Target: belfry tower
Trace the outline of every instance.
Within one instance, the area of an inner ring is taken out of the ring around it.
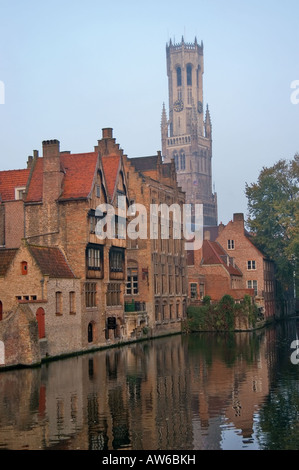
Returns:
[[[165,162],[169,162],[174,159],[177,172],[178,183],[186,194],[186,203],[195,204],[203,204],[204,226],[217,226],[217,195],[212,190],[212,129],[209,109],[206,106],[205,117],[203,106],[203,74],[204,70],[203,55],[203,44],[199,45],[196,38],[194,43],[185,43],[183,36],[180,44],[173,44],[171,40],[166,46],[169,104],[169,120],[163,103],[161,124],[162,154]]]

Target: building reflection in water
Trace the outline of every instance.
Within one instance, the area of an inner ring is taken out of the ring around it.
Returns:
[[[174,450],[219,449],[223,447],[223,435],[225,430],[232,429],[239,435],[245,444],[252,442],[254,431],[254,418],[269,391],[269,354],[267,347],[275,330],[264,330],[259,332],[228,335],[202,334],[187,336],[180,335],[143,342],[45,364],[39,368],[5,372],[1,374],[0,391],[2,399],[0,403],[0,448],[21,449],[96,449],[100,450],[119,449]]]

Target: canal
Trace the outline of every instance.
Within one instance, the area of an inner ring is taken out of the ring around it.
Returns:
[[[299,365],[291,345],[298,335],[299,324],[292,320],[250,333],[217,334],[211,333],[172,336],[101,351],[47,363],[38,368],[6,371],[0,373],[0,449],[21,450],[51,449],[56,450],[207,450],[227,449],[234,450],[299,449]]]

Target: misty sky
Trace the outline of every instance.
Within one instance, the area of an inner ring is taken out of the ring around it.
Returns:
[[[218,197],[219,222],[227,223],[235,212],[248,212],[244,184],[255,182],[263,166],[271,166],[281,158],[291,159],[299,149],[299,104],[291,103],[291,83],[299,78],[299,0],[272,1],[264,0],[235,0],[141,1],[52,0],[48,1],[22,0],[0,0],[0,84],[5,85],[5,102],[0,104],[0,153],[2,170],[24,168],[28,157],[36,149],[42,154],[42,140],[59,139],[61,150],[69,150],[74,153],[92,151],[101,135],[102,127],[112,127],[114,136],[128,157],[155,155],[161,149],[160,126],[163,101],[168,106],[168,97],[165,47],[169,39],[179,43],[183,34],[185,42],[193,42],[195,37],[204,43],[204,106],[209,105],[213,129],[213,180]]]

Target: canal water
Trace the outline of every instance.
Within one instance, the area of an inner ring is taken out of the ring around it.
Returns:
[[[249,333],[218,334],[206,333],[172,336],[101,351],[47,363],[38,368],[6,371],[0,373],[0,449],[23,450],[51,449],[56,450],[200,450],[227,449],[234,450],[299,449],[299,366],[292,343],[297,339],[299,326],[294,319],[271,327]]]

